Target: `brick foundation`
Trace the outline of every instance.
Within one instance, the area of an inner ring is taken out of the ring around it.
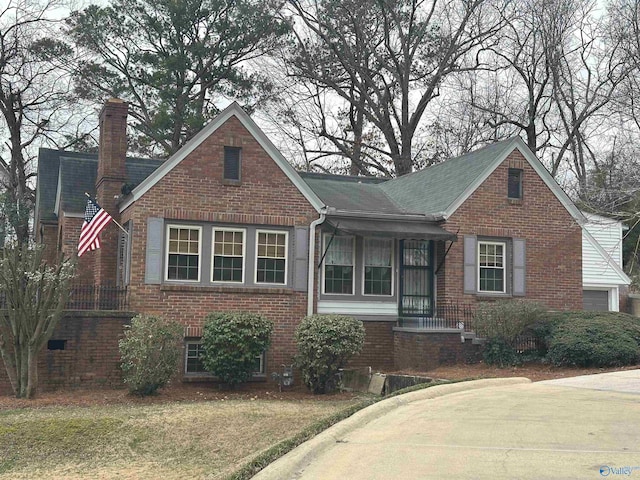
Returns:
[[[46,344],[40,353],[38,363],[39,391],[50,391],[59,388],[82,387],[123,386],[119,363],[118,341],[123,332],[124,325],[128,324],[134,314],[122,312],[67,312],[53,332],[52,340],[64,341],[64,350],[49,350]],[[0,395],[13,395],[3,363],[0,361]]]
[[[364,347],[360,354],[352,359],[348,365],[349,368],[370,366],[375,370],[388,371],[394,369],[394,356],[393,327],[396,322],[386,322],[364,321],[364,324],[366,333]]]
[[[450,365],[462,363],[471,363],[477,361],[480,346],[472,344],[469,340],[462,344],[460,332],[456,331],[450,332],[414,332],[394,331],[393,336],[395,370],[407,370],[425,372],[443,365]]]

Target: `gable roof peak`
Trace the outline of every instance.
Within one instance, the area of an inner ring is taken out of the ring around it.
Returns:
[[[237,102],[234,101],[208,123],[190,140],[176,152],[167,159],[164,164],[148,177],[132,191],[130,196],[120,206],[120,211],[122,212],[140,198],[191,153],[233,116],[237,118],[269,156],[275,162],[294,185],[314,208],[319,212],[325,205],[303,180],[266,135]]]

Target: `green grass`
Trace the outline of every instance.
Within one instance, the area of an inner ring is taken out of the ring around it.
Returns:
[[[59,407],[7,410],[0,412],[0,479],[16,479],[64,478],[69,480],[91,478],[179,479],[194,478],[245,480],[298,445],[359,410],[380,400],[377,396],[362,396],[348,400],[337,400],[323,396],[309,400],[221,400],[208,402],[80,407]],[[435,386],[435,382],[406,389],[402,392]]]
[[[223,478],[255,456],[256,452],[263,451],[305,429],[319,420],[324,419],[354,404],[354,400],[322,400],[297,401],[269,400],[238,400],[192,403],[177,403],[147,406],[135,405],[80,407],[62,407],[3,411],[0,417],[0,479],[59,478],[138,478]]]

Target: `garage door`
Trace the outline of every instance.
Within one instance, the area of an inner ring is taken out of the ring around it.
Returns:
[[[608,291],[584,290],[583,293],[583,306],[584,310],[593,311],[608,311]]]

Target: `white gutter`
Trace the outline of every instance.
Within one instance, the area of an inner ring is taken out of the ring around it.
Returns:
[[[311,315],[314,313],[315,281],[315,276],[316,272],[315,261],[316,235],[316,227],[324,222],[326,217],[326,207],[323,207],[320,211],[320,217],[312,222],[310,225],[309,234],[309,247],[308,270],[308,285],[307,290],[308,296],[307,315]]]

